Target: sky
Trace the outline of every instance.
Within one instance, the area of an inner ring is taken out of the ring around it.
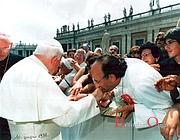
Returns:
[[[98,24],[104,22],[104,15],[110,13],[111,15],[111,20],[117,19],[123,17],[123,10],[125,6],[128,14],[131,4],[133,8],[133,14],[135,14],[148,11],[150,8],[149,6],[150,0],[0,0],[0,19],[1,17],[0,26],[0,32],[10,35],[14,43],[19,43],[20,40],[22,43],[31,44],[35,44],[42,40],[48,39],[52,38],[56,36],[56,30],[61,28],[64,25],[69,25],[72,31],[72,24],[77,25],[78,21],[81,28],[87,27],[88,23],[88,19],[94,19],[94,24]],[[167,6],[173,4],[179,3],[179,0],[159,0],[160,6],[161,7]]]

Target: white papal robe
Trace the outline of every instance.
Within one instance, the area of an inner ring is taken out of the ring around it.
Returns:
[[[60,127],[67,127],[72,126],[88,119],[98,114],[100,109],[97,107],[97,103],[94,96],[90,95],[76,102],[70,101],[68,99],[56,84],[52,78],[44,64],[36,57],[33,55],[24,59],[13,66],[7,71],[2,80],[0,86],[0,116],[6,118],[9,123],[11,134],[13,140],[30,139],[56,140],[61,140]]]

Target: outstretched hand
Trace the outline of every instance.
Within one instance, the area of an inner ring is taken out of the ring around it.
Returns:
[[[156,89],[159,91],[165,90],[170,91],[175,89],[180,83],[180,77],[179,77],[176,75],[169,75],[165,77],[164,77],[159,80],[154,84]]]
[[[126,105],[120,108],[118,108],[116,109],[116,113],[122,113],[122,117],[125,118],[127,118],[130,113],[134,110],[134,105],[132,104],[130,105]]]
[[[172,140],[174,135],[177,135],[175,136],[180,137],[180,114],[178,110],[174,108],[173,108],[169,110],[164,119],[162,123],[163,123],[161,128],[160,129],[161,135],[164,136],[165,140]]]

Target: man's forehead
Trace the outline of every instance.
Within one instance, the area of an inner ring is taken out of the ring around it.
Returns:
[[[5,47],[1,45],[7,45],[7,48],[9,46],[10,42],[8,40],[4,39],[1,39],[0,37],[0,47]]]
[[[147,48],[145,49],[143,49],[142,52],[151,52],[151,49]]]
[[[92,64],[90,71],[92,75],[94,73],[95,74],[102,73],[101,67],[101,63],[96,61]]]
[[[94,67],[96,68],[97,67],[100,65],[100,62],[96,61],[92,64],[91,68]]]

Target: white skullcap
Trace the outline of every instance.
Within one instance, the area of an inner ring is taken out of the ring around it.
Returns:
[[[69,69],[73,69],[73,66],[72,68],[71,64],[73,61],[73,59],[71,58],[64,58],[64,56],[61,60],[61,64],[62,63]]]
[[[64,51],[63,52],[63,48],[59,41],[58,41],[54,39],[48,39],[50,40],[46,40],[39,43],[34,52],[34,54],[41,54],[45,55],[50,58],[54,56],[58,56],[56,55],[62,56]]]

